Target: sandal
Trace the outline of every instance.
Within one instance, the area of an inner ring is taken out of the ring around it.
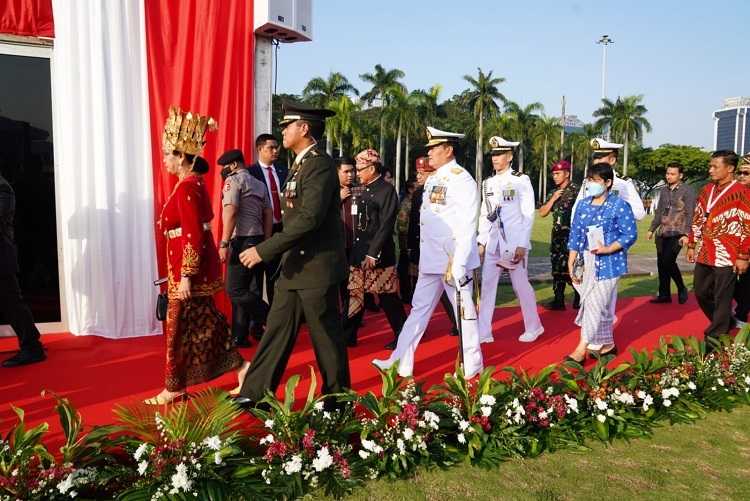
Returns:
[[[568,355],[564,358],[564,362],[573,362],[577,364],[582,365],[584,364],[587,358],[588,357],[585,353],[581,360],[578,360],[573,357],[569,355]]]
[[[152,406],[158,406],[184,402],[188,400],[188,394],[185,392],[175,393],[172,397],[164,397],[160,394],[156,395],[155,397],[149,398],[143,401],[144,404]]]

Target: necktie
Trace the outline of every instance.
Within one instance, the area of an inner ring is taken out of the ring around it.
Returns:
[[[272,167],[266,167],[268,172],[269,184],[269,190],[271,195],[273,206],[273,215],[274,221],[281,221],[281,215],[280,200],[278,191],[278,187],[273,172]]]

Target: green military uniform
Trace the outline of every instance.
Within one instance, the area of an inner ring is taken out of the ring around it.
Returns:
[[[555,296],[555,303],[564,304],[564,294],[566,283],[571,283],[568,271],[568,241],[571,224],[572,212],[579,189],[577,185],[571,182],[563,191],[562,195],[553,204],[551,213],[552,217],[552,226],[550,248],[551,265],[553,281],[553,289]]]
[[[303,317],[307,323],[323,382],[323,393],[340,392],[351,384],[346,347],[342,329],[339,292],[339,285],[347,277],[344,237],[340,216],[340,201],[337,171],[332,158],[319,148],[314,146],[301,152],[291,169],[284,190],[283,230],[257,246],[256,250],[265,263],[281,255],[280,274],[275,286],[275,295],[268,315],[266,331],[258,347],[239,394],[256,402],[262,398],[267,390],[275,391],[280,382],[292,351]],[[307,119],[307,115],[291,114],[298,119]]]

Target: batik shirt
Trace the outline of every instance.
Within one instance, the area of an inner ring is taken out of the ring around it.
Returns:
[[[596,280],[602,280],[620,277],[627,272],[627,251],[635,242],[637,238],[637,231],[636,222],[631,206],[615,194],[609,194],[604,203],[599,206],[592,204],[593,197],[587,197],[578,204],[574,215],[568,245],[568,249],[581,253],[589,249],[587,235],[587,231],[590,226],[600,226],[603,231],[605,247],[615,242],[619,242],[622,248],[616,252],[605,255],[596,255]]]

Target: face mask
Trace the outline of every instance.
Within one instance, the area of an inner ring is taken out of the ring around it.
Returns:
[[[586,195],[592,197],[597,197],[604,193],[605,189],[604,185],[594,182],[587,182],[586,187]]]

